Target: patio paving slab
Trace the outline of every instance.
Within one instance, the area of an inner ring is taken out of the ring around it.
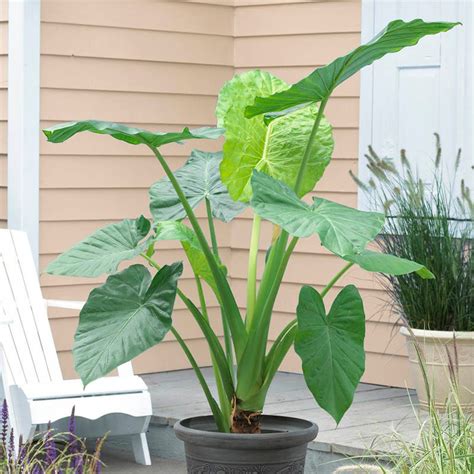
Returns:
[[[401,434],[406,433],[412,439],[416,422],[412,406],[417,404],[416,393],[412,390],[368,384],[360,384],[356,392],[353,404],[337,427],[331,417],[318,406],[307,388],[302,375],[289,373],[279,372],[276,377],[269,391],[264,413],[299,417],[313,421],[319,426],[319,433],[311,448],[348,455],[361,455],[366,453],[374,438],[389,434],[395,429]],[[180,418],[209,414],[207,403],[192,370],[177,371],[144,375],[143,377],[150,390],[153,407],[153,424],[166,424],[171,426]],[[211,390],[216,392],[211,369],[204,369],[203,373],[210,386]]]
[[[413,406],[418,403],[414,391],[370,384],[360,384],[356,392],[353,404],[337,428],[331,417],[318,407],[306,386],[302,375],[279,372],[268,394],[265,413],[299,417],[313,421],[319,426],[319,435],[309,446],[305,473],[327,474],[334,472],[338,466],[362,462],[362,456],[366,456],[375,439],[382,450],[384,444],[383,436],[388,435],[395,429],[409,440],[415,437],[417,424]],[[117,473],[154,472],[180,474],[185,472],[183,444],[175,436],[172,428],[177,419],[209,414],[209,407],[192,370],[177,371],[143,375],[151,394],[153,409],[153,415],[147,437],[153,459],[151,468],[133,464],[129,438],[109,438],[104,453],[106,463],[110,464],[106,472]],[[212,391],[216,392],[211,369],[205,368],[203,373]],[[356,461],[347,458],[358,457]]]

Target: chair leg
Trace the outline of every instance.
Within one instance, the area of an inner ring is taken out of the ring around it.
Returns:
[[[141,434],[132,435],[132,446],[135,459],[136,463],[146,465],[151,465],[151,460],[147,440],[146,433],[139,433]]]

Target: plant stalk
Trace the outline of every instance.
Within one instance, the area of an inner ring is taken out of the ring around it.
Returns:
[[[321,292],[321,297],[323,298],[341,277],[355,264],[351,262],[350,262],[343,267],[330,281],[327,285]]]
[[[232,347],[232,339],[228,321],[228,319],[225,313],[224,306],[220,304],[224,338],[225,349],[226,357],[230,372],[234,376],[234,359]],[[218,250],[218,246],[215,229],[210,202],[208,198],[205,198],[208,223],[211,239],[213,252],[216,258],[219,263],[221,262]]]
[[[255,214],[253,220],[249,253],[248,266],[247,291],[247,311],[245,324],[246,324],[247,332],[251,327],[255,312],[256,296],[257,265],[257,263],[261,225],[261,217]]]
[[[318,131],[320,123],[322,119],[324,110],[327,103],[329,97],[328,97],[321,101],[314,124],[309,138],[307,144],[299,170],[294,188],[297,195],[301,192],[301,188],[303,181],[306,168],[310,158],[312,145]]]
[[[222,378],[213,353],[211,349],[211,357],[214,375],[216,382],[220,407],[223,415],[224,419],[230,420],[231,412],[231,402],[228,398],[225,391],[223,384]],[[198,291],[201,309],[202,314],[209,324],[209,317],[206,302],[202,285],[201,281],[198,275],[194,274],[195,278],[196,284]],[[232,375],[232,366],[229,371]]]
[[[229,432],[229,425],[228,420],[226,420],[217,403],[211,393],[208,385],[199,367],[190,350],[176,329],[172,325],[171,331],[187,357],[194,371],[203,390],[210,407],[219,430],[223,432]]]
[[[247,332],[238,307],[227,280],[210,248],[206,238],[194,213],[194,212],[169,166],[157,148],[150,146],[150,148],[160,163],[172,185],[180,201],[195,232],[214,278],[219,292],[222,303],[227,309],[225,313],[228,320],[230,329],[232,333],[235,351],[238,359],[240,358],[244,350],[247,340]]]
[[[212,249],[214,254],[218,261],[220,261],[218,249],[218,245],[216,235],[214,223],[212,215],[212,211],[209,199],[206,196],[205,200],[207,217],[208,221],[209,230],[211,239]]]

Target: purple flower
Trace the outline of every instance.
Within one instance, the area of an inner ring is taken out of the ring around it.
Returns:
[[[78,450],[78,446],[76,432],[75,408],[75,405],[72,409],[71,415],[69,419],[68,428],[69,437],[68,435],[69,450],[70,455],[71,454],[75,454]]]
[[[50,427],[51,426],[48,426],[48,430],[44,436],[45,436],[44,440],[45,452],[45,460],[48,466],[52,465],[55,461],[57,456],[57,451],[56,447],[55,442],[52,436],[52,431]]]
[[[7,443],[8,430],[9,422],[9,414],[8,407],[6,399],[4,399],[3,402],[1,412],[1,441],[3,446],[6,447]]]
[[[15,443],[14,432],[13,427],[10,432],[10,436],[8,450],[8,460],[9,464],[13,466],[14,465],[15,457]]]
[[[31,474],[41,474],[42,472],[42,470],[38,464],[35,464],[31,472]]]

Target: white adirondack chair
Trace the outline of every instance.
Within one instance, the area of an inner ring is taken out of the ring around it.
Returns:
[[[22,435],[24,439],[30,438],[37,428],[44,429],[49,421],[58,430],[64,431],[73,407],[75,407],[77,430],[81,436],[97,437],[109,432],[109,436],[118,435],[131,435],[132,445],[136,463],[151,465],[146,433],[152,413],[151,398],[147,387],[141,378],[133,375],[131,362],[118,367],[118,376],[106,377],[93,382],[84,389],[80,380],[63,380],[47,315],[47,306],[81,310],[83,303],[75,302],[43,300],[37,274],[26,234],[20,231],[0,230],[0,399],[6,398],[10,408],[12,426],[17,436]]]

